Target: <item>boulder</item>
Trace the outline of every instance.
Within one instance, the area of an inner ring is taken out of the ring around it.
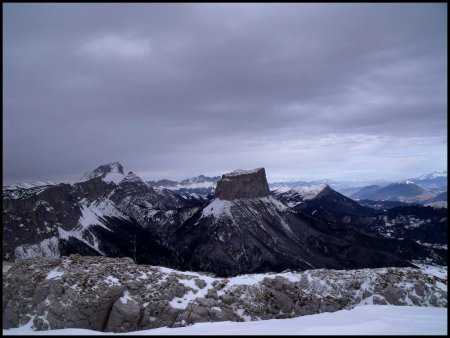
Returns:
[[[114,304],[107,323],[105,330],[107,332],[124,332],[135,331],[139,329],[138,323],[140,318],[140,307],[139,303],[129,297],[125,296],[118,299]],[[128,291],[124,294],[128,295]]]

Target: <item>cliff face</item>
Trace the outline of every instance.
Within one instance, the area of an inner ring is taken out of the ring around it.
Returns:
[[[270,192],[264,168],[258,168],[250,171],[241,170],[237,170],[233,172],[222,175],[222,178],[217,182],[217,186],[215,192],[215,197],[224,200],[231,200],[243,198],[256,198],[269,196]]]

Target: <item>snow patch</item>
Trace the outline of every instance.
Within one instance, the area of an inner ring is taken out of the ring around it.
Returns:
[[[81,226],[78,226],[73,229],[75,230],[67,231],[63,229],[64,228],[58,227],[59,238],[68,240],[71,237],[75,238],[79,240],[103,255],[105,255],[106,254],[99,249],[99,244],[95,236],[87,229],[82,228]]]
[[[87,181],[95,177],[102,177],[102,180],[106,182],[112,182],[117,184],[125,178],[125,176],[122,172],[120,162],[115,162],[113,163],[105,164],[90,172],[86,174],[81,178],[80,182]]]
[[[238,175],[252,174],[257,172],[263,169],[264,168],[255,168],[257,169],[250,170],[246,170],[238,169],[234,171],[229,173],[225,173],[223,176],[227,177],[240,176]]]
[[[129,290],[126,290],[120,299],[119,299],[122,304],[125,304],[129,302],[129,301],[136,302],[134,299],[132,299],[128,291]],[[118,281],[117,278],[116,280]],[[119,283],[118,285],[120,285]]]
[[[202,189],[200,188],[209,189],[214,189],[216,184],[215,182],[208,182],[204,181],[206,182],[200,182],[184,183],[180,182],[175,185],[171,186],[157,187],[153,187],[156,189],[181,190],[179,189]]]
[[[427,206],[432,207],[436,209],[447,209],[447,201],[436,201],[438,202],[429,203],[424,205]]]
[[[98,225],[109,231],[113,231],[104,225],[101,219],[106,216],[111,217],[115,217],[123,219],[129,220],[129,217],[119,211],[111,200],[107,199],[99,201],[88,204],[83,200],[80,201],[82,214],[79,221],[81,226],[86,229],[93,225]]]
[[[304,200],[309,200],[315,198],[326,186],[326,184],[314,184],[316,185],[304,186],[292,187],[286,186],[280,187],[272,191],[276,195],[281,195],[281,194],[285,197],[296,197],[299,195],[303,201],[299,201],[294,201],[288,202],[288,207],[294,207],[299,204],[303,203]]]
[[[176,297],[172,300],[169,302],[170,306],[176,309],[186,309],[187,305],[191,302],[196,298],[199,296],[197,295],[193,291],[189,291],[188,293],[181,297]]]
[[[249,315],[245,315],[245,310],[243,309],[238,309],[235,311],[237,315],[241,317],[245,322],[249,322],[251,321],[251,317]]]
[[[117,172],[109,172],[111,173],[106,174],[104,178],[102,179],[106,182],[112,182],[117,184],[121,182],[125,177],[125,175]]]
[[[202,217],[214,216],[214,217],[218,218],[223,215],[227,216],[231,218],[232,216],[231,212],[231,208],[232,202],[215,198],[212,202],[205,207],[202,212]]]
[[[21,245],[15,248],[14,253],[15,260],[19,260],[36,257],[51,258],[60,258],[60,252],[58,247],[59,241],[58,237],[55,236],[44,240],[39,243],[32,245],[28,244]]]
[[[255,285],[263,281],[264,278],[269,277],[267,274],[247,274],[245,275],[240,275],[233,277],[229,278],[229,280],[226,286],[228,288],[240,285]]]
[[[201,275],[196,273],[187,273],[182,273],[182,274],[199,277],[201,279],[205,281],[206,285],[201,289],[196,285],[194,279],[179,279],[178,282],[183,285],[189,288],[194,289],[188,291],[184,296],[180,297],[176,297],[169,302],[172,307],[178,309],[186,309],[189,303],[194,301],[197,298],[205,298],[209,289],[213,288],[212,283],[217,280],[217,278],[213,278],[205,275]],[[179,273],[178,271],[175,272]]]
[[[150,278],[149,277],[146,272],[141,272],[140,270],[141,275],[136,278],[137,280],[142,279],[142,280],[146,279]]]
[[[292,190],[293,188],[289,186],[283,186],[278,188],[277,188],[272,191],[276,194],[283,193],[284,193]]]
[[[196,290],[200,289],[199,288],[195,283],[196,282],[192,279],[179,279],[178,282],[189,288]]]
[[[121,284],[119,280],[119,279],[116,278],[110,275],[111,276],[106,277],[104,280],[108,285],[113,286],[120,286]]]
[[[262,199],[266,199],[272,204],[280,211],[285,211],[289,208],[281,202],[271,196],[270,196],[266,198],[262,198]]]
[[[28,183],[22,183],[14,184],[3,187],[3,190],[8,190],[25,189],[29,189],[37,187],[41,187],[57,185],[55,183],[48,181],[34,181],[36,182]]]
[[[307,200],[315,198],[326,186],[326,184],[317,184],[319,185],[315,185],[303,187],[297,187],[292,189],[297,192],[302,196],[303,200]]]
[[[444,279],[447,279],[448,273],[448,268],[447,266],[443,266],[424,264],[413,261],[412,262],[412,263],[421,269],[424,273]]]
[[[56,269],[51,270],[47,275],[45,279],[58,279],[65,273],[63,272],[58,270],[58,268],[54,268]]]
[[[417,179],[423,180],[427,179],[431,179],[441,177],[447,177],[447,170],[442,170],[444,171],[435,171],[432,173],[423,175],[418,177]]]

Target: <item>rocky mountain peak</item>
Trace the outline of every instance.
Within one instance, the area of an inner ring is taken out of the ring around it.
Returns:
[[[147,186],[147,184],[138,176],[135,173],[130,171],[122,180],[120,184],[121,185],[125,184],[125,183],[129,182],[138,183],[136,184]]]
[[[270,192],[266,177],[265,170],[264,168],[259,168],[252,170],[236,170],[230,173],[223,174],[221,179],[217,182],[217,186],[215,190],[215,197],[225,200],[232,200],[242,198],[256,198],[269,196]]]
[[[208,177],[203,175],[199,175],[199,176],[186,179],[180,182],[182,184],[203,183],[208,182],[216,182],[221,177]]]
[[[315,198],[317,199],[325,196],[332,193],[336,193],[337,192],[328,185],[329,184],[325,184],[323,187],[316,196]]]
[[[113,163],[104,164],[98,167],[92,171],[87,173],[82,177],[80,181],[86,181],[91,179],[95,177],[101,177],[104,181],[117,183],[121,181],[125,176],[123,170],[123,166],[118,162],[111,162]]]
[[[433,171],[432,173],[419,176],[417,179],[419,180],[432,179],[442,177],[447,177],[447,170],[444,170],[440,171]]]

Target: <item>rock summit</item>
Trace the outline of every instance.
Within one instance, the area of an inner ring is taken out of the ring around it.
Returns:
[[[230,200],[245,198],[256,198],[269,196],[270,192],[266,177],[265,170],[264,168],[259,168],[252,170],[236,170],[230,173],[225,173],[217,183],[215,191],[215,197],[225,200]]]

